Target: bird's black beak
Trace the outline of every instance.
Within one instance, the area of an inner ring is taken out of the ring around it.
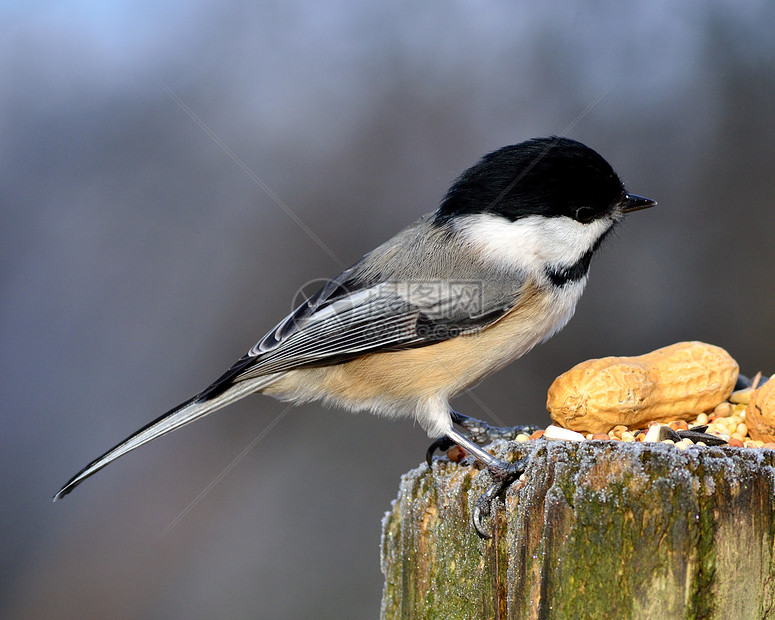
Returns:
[[[631,194],[625,194],[624,198],[620,204],[621,212],[624,213],[628,213],[656,206],[657,202],[651,199],[637,195]]]

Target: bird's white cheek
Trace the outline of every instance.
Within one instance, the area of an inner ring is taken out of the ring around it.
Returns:
[[[566,217],[549,218],[533,215],[510,222],[502,218],[484,214],[477,214],[461,218],[456,227],[461,235],[489,260],[511,268],[517,268],[532,272],[542,272],[546,265],[567,266],[575,264],[613,224],[610,220],[603,218],[587,224],[583,224]]]

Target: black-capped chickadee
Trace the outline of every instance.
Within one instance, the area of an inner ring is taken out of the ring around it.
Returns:
[[[565,137],[532,139],[488,154],[456,180],[435,212],[425,215],[333,279],[284,319],[207,389],[153,421],[86,466],[56,493],[57,500],[110,462],[148,442],[257,391],[296,403],[319,400],[354,411],[367,410],[384,416],[414,416],[430,436],[457,443],[483,461],[498,482],[488,493],[493,496],[520,473],[524,463],[509,464],[491,455],[452,425],[467,419],[449,409],[448,399],[518,358],[562,328],[571,317],[585,285],[591,257],[624,214],[655,205],[655,201],[628,193],[612,168],[596,151]]]

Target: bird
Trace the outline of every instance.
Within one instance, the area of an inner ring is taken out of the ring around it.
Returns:
[[[473,521],[478,534],[488,536],[483,523],[493,499],[523,472],[527,462],[508,463],[491,454],[454,425],[475,429],[487,424],[453,411],[448,400],[517,359],[564,327],[572,316],[587,281],[591,258],[625,215],[654,206],[656,201],[628,192],[610,164],[592,148],[565,136],[534,138],[490,152],[456,178],[435,211],[427,213],[330,280],[283,319],[207,388],[155,419],[85,466],[53,496],[58,501],[89,477],[122,455],[256,392],[296,404],[317,400],[352,411],[367,411],[389,417],[413,417],[437,444],[458,444],[484,464],[495,481],[478,502]]]

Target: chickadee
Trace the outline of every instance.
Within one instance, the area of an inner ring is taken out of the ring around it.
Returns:
[[[624,214],[656,205],[653,200],[628,193],[612,168],[596,151],[564,136],[530,140],[493,151],[458,177],[435,212],[423,216],[330,281],[285,318],[210,386],[133,434],[79,471],[53,498],[62,498],[88,477],[127,452],[257,391],[293,403],[321,400],[354,411],[366,410],[389,417],[414,416],[430,436],[457,443],[484,463],[498,482],[488,492],[490,500],[520,473],[523,463],[509,464],[493,456],[452,425],[468,420],[450,409],[448,399],[520,357],[565,326],[573,314],[586,282],[591,257]],[[481,514],[475,516],[475,524],[481,533]]]

